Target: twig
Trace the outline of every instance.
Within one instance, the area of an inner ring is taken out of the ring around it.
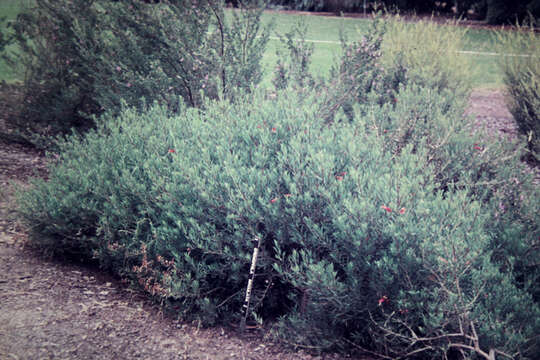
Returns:
[[[345,339],[343,340],[353,346],[362,351],[378,357],[385,359],[389,359],[391,360],[395,358],[391,357],[366,349],[351,341],[347,339]]]

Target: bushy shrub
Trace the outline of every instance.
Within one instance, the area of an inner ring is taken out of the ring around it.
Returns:
[[[232,96],[236,89],[249,89],[259,83],[261,75],[260,62],[269,32],[260,30],[261,7],[242,8],[228,21],[224,15],[221,1],[207,0],[168,0],[150,4],[140,1],[85,0],[67,1],[37,0],[35,7],[19,16],[13,26],[26,70],[24,79],[25,105],[19,117],[15,120],[18,127],[31,141],[40,136],[46,145],[50,140],[47,136],[67,133],[73,128],[85,130],[93,126],[92,115],[99,115],[105,110],[118,111],[122,100],[131,106],[141,106],[145,102],[151,103],[155,101],[165,104],[174,112],[179,95],[191,106],[201,106],[201,91],[211,98]]]
[[[470,71],[470,65],[467,58],[458,54],[467,30],[459,26],[457,21],[450,21],[446,24],[442,25],[430,20],[420,20],[412,22],[404,21],[397,15],[388,25],[387,35],[382,46],[383,59],[382,63],[397,80],[402,83],[410,82],[431,87],[437,92],[441,93],[445,92],[448,97],[449,104],[466,98],[470,89],[470,84],[468,80],[468,75]]]
[[[272,5],[276,5],[285,6],[294,10],[320,11],[321,11],[324,6],[324,0],[271,0],[270,3]]]
[[[504,74],[504,80],[508,93],[508,98],[510,110],[516,121],[520,132],[525,138],[533,159],[540,160],[540,64],[538,60],[540,53],[540,38],[533,28],[522,27],[514,31],[501,30],[498,34],[500,52],[510,55],[501,58],[500,65]]]
[[[314,44],[306,42],[307,25],[303,24],[297,24],[290,32],[285,34],[280,40],[286,46],[286,54],[282,49],[278,48],[277,53],[277,63],[274,72],[274,76],[272,82],[276,90],[282,90],[290,86],[294,87],[296,92],[302,92],[312,89],[315,85],[315,80],[310,69],[311,59],[314,49]]]
[[[488,24],[514,24],[523,20],[527,20],[531,15],[533,19],[538,19],[540,16],[540,8],[538,0],[513,1],[497,0],[487,0],[487,9],[486,20]]]
[[[362,5],[362,0],[271,0],[270,3],[272,5],[277,5],[284,6],[291,9],[295,10],[316,11],[327,11],[339,13],[342,12],[358,10]]]
[[[521,358],[533,358],[538,349],[536,335],[540,329],[538,299],[539,192],[519,161],[520,148],[513,144],[489,142],[472,134],[463,113],[463,101],[448,102],[444,86],[440,88],[418,75],[392,85],[392,96],[381,96],[372,90],[350,97],[351,115],[342,108],[328,116],[328,99],[316,91],[293,91],[291,86],[268,95],[251,94],[248,101],[207,101],[200,110],[179,103],[173,117],[163,104],[146,110],[126,109],[118,116],[110,112],[86,137],[74,137],[59,144],[61,152],[48,181],[37,180],[32,190],[19,193],[21,214],[31,227],[33,243],[50,251],[96,258],[102,266],[131,279],[185,318],[197,318],[207,324],[238,320],[249,273],[253,238],[262,238],[262,252],[257,267],[250,319],[275,320],[273,330],[284,342],[318,351],[359,349],[390,357],[440,357],[453,356],[490,358],[502,353]],[[354,90],[365,84],[362,72],[336,72],[353,75]],[[356,66],[372,67],[375,57],[358,55]],[[397,78],[385,70],[377,69],[384,82]],[[319,84],[330,89],[341,80]]]
[[[278,51],[278,62],[273,83],[277,91],[287,88],[304,98],[309,98],[315,91],[318,95],[319,116],[325,119],[329,122],[333,122],[339,113],[344,113],[350,121],[354,116],[353,104],[361,108],[356,111],[363,112],[365,106],[370,107],[373,102],[381,104],[390,99],[394,99],[393,95],[399,87],[399,81],[395,81],[396,75],[389,75],[383,67],[381,58],[382,54],[381,47],[386,31],[386,25],[378,14],[373,21],[367,34],[357,41],[349,42],[345,36],[341,34],[342,55],[339,61],[331,67],[330,74],[328,78],[314,76],[309,69],[313,47],[305,42],[305,29],[295,28],[282,39],[288,53],[284,55]]]

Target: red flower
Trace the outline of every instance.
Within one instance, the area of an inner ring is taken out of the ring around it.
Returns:
[[[270,130],[274,133],[278,132],[276,131],[278,130],[274,127]]]
[[[448,264],[448,260],[444,259],[444,258],[440,256],[439,255],[438,260],[446,264]]]
[[[389,213],[392,212],[392,209],[384,205],[382,205],[381,208],[387,212]]]
[[[175,149],[169,149],[168,152],[169,153],[173,154],[176,153]]]
[[[480,151],[484,149],[477,144],[474,144],[474,149]]]
[[[270,200],[270,204],[271,202],[272,204],[276,202],[278,199],[279,198],[274,198]]]
[[[385,295],[383,295],[378,301],[378,305],[380,306],[384,303],[388,301],[388,297]]]
[[[406,211],[406,209],[405,208],[401,208],[399,211],[400,214],[404,214]]]
[[[343,180],[343,176],[335,176],[335,178],[339,181]]]

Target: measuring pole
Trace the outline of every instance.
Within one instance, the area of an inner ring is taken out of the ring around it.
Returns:
[[[262,242],[261,237],[255,236],[253,240],[255,246],[253,250],[252,259],[250,270],[249,278],[246,290],[245,299],[243,306],[244,315],[241,320],[240,327],[240,332],[243,333],[245,329],[246,325],[247,318],[249,313],[249,308],[251,296],[255,274],[257,260],[259,251]]]

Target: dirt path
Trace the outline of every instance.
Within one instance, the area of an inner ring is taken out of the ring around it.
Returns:
[[[262,341],[262,334],[249,334],[247,338],[240,338],[231,330],[221,328],[199,329],[193,324],[179,323],[163,316],[159,309],[137,292],[132,291],[125,285],[93,269],[74,264],[64,264],[44,259],[25,247],[26,235],[13,213],[13,187],[10,181],[25,185],[30,175],[46,176],[44,161],[40,154],[23,147],[0,143],[0,359],[224,359],[322,359],[302,352],[291,353],[276,345]],[[490,131],[515,136],[516,130],[513,120],[504,104],[504,99],[500,91],[482,90],[473,93],[468,113],[475,115],[477,125],[488,124]],[[327,355],[327,359],[339,357]]]

